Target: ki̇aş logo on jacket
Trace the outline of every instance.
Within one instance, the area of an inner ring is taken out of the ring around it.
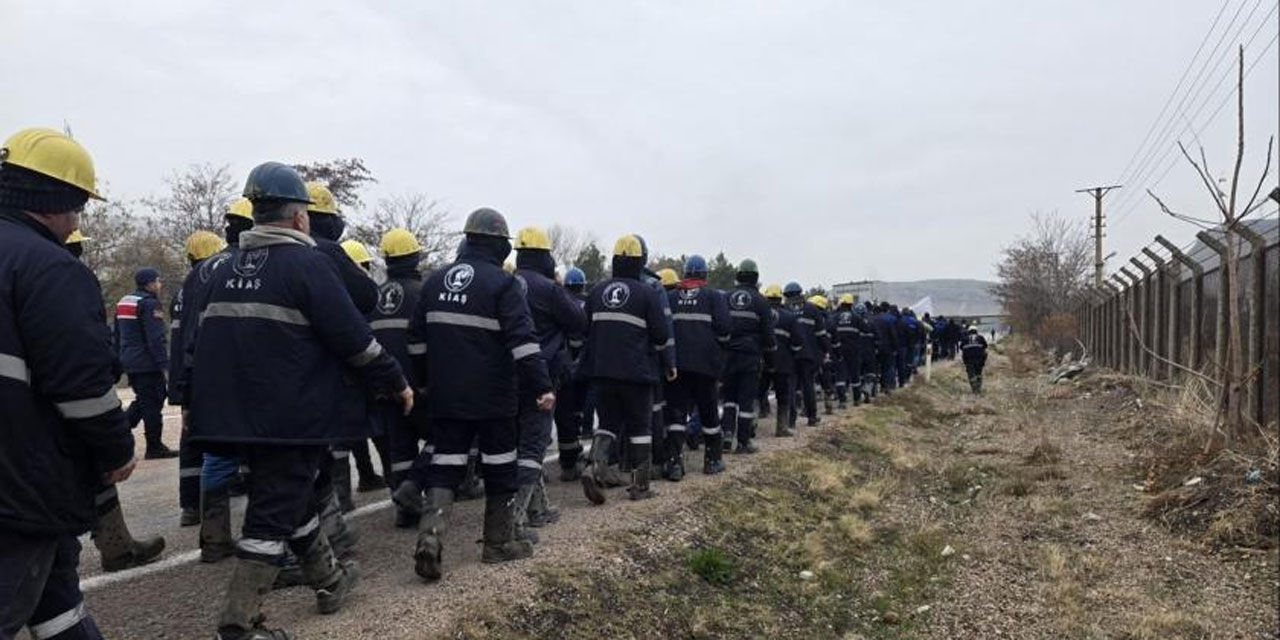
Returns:
[[[630,288],[626,283],[620,282],[614,282],[606,286],[602,293],[602,302],[607,308],[616,309],[623,307],[629,299],[630,295]]]
[[[443,285],[446,290],[439,294],[438,300],[462,304],[466,304],[467,296],[464,292],[474,280],[475,272],[473,265],[465,263],[460,263],[451,267],[445,274],[443,281]]]

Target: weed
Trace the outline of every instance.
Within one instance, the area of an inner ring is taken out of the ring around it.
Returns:
[[[728,584],[733,578],[734,570],[732,558],[725,552],[715,547],[706,547],[695,551],[689,556],[688,565],[693,572],[711,584],[721,585]]]

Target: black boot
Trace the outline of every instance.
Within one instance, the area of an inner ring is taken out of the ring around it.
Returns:
[[[651,444],[645,444],[629,443],[632,455],[632,459],[636,461],[632,473],[632,482],[628,490],[628,497],[632,500],[641,500],[655,497],[656,493],[650,488],[650,480],[652,468]]]
[[[426,581],[438,581],[442,576],[442,555],[443,549],[442,538],[447,528],[448,518],[454,502],[454,491],[446,488],[432,488],[427,493],[424,505],[424,513],[419,525],[419,531],[415,551],[415,572]]]
[[[533,496],[534,485],[528,484],[519,487],[512,501],[514,539],[534,544],[539,542],[538,534],[528,525],[528,509]]]
[[[215,563],[235,554],[235,546],[231,534],[230,498],[227,486],[203,492],[201,498],[201,526],[199,535],[200,557],[202,563]]]
[[[357,565],[352,562],[339,562],[328,540],[323,534],[318,535],[300,562],[304,580],[315,590],[318,613],[329,614],[338,612],[360,579]]]
[[[558,522],[561,517],[560,509],[550,504],[546,490],[545,478],[540,475],[534,489],[528,511],[528,525],[537,528]]]
[[[514,494],[486,496],[484,519],[484,533],[482,555],[482,562],[489,564],[507,562],[527,558],[533,556],[533,548],[530,543],[515,539]]]
[[[459,501],[467,501],[477,499],[484,496],[484,490],[482,482],[478,474],[479,454],[471,454],[468,458],[468,462],[466,474],[463,481],[456,489],[456,499]]]
[[[616,471],[612,470],[609,464],[610,448],[616,438],[598,432],[594,437],[591,453],[591,465],[581,477],[584,493],[590,502],[597,505],[604,504],[606,499],[603,489],[610,484],[610,480],[616,476]]]
[[[337,495],[340,508],[342,513],[347,513],[355,509],[352,494],[350,451],[340,451],[334,450],[333,455],[331,473],[332,482]]]
[[[424,510],[422,490],[412,480],[406,479],[392,492],[392,500],[395,506],[395,517],[394,526],[398,528],[417,528]]]

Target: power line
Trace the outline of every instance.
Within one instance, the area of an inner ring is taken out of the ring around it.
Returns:
[[[1220,20],[1231,0],[1224,0],[1213,21],[1201,41],[1195,53],[1181,75],[1173,91],[1167,99],[1156,118],[1151,124],[1144,138],[1119,175],[1123,178],[1128,174],[1139,154],[1146,146],[1155,130],[1180,90],[1183,84]],[[1115,182],[1120,183],[1119,179]]]
[[[1228,59],[1231,47],[1218,54],[1246,3],[1242,2],[1214,46],[1168,119],[1160,129],[1156,142],[1142,154],[1142,159],[1132,173],[1127,178],[1127,182],[1145,184],[1154,172],[1162,159],[1168,154],[1170,138],[1178,131],[1177,126],[1179,119],[1186,120],[1186,111],[1198,102],[1204,88]],[[1262,0],[1257,0],[1253,8],[1231,36],[1231,41],[1238,41],[1253,16],[1261,5]],[[1280,6],[1278,2],[1259,23],[1246,45],[1248,47],[1268,23],[1267,19]],[[1117,208],[1125,208],[1141,195],[1142,190],[1136,190],[1124,196],[1117,204]],[[1222,84],[1221,76],[1210,95]],[[1160,155],[1160,149],[1165,149],[1165,155]],[[1204,74],[1212,68],[1213,73]],[[1117,223],[1123,216],[1116,218]]]
[[[1147,188],[1159,185],[1177,163],[1179,156],[1169,157],[1177,149],[1176,145],[1169,145],[1153,167],[1157,167],[1164,163],[1164,168],[1153,182],[1150,178],[1139,188],[1130,193],[1138,196],[1122,200],[1116,207],[1120,211],[1113,219],[1111,224],[1113,228],[1135,211],[1140,203],[1144,201],[1142,197]],[[1225,75],[1220,78],[1218,83],[1187,121],[1180,133],[1191,131],[1196,138],[1203,133],[1235,94],[1232,90],[1223,95],[1217,106],[1198,128],[1193,128],[1192,119],[1197,118],[1214,96],[1214,93],[1230,75]],[[1246,79],[1257,65],[1275,45],[1280,34],[1276,34],[1268,44],[1252,61],[1246,68],[1245,75]]]

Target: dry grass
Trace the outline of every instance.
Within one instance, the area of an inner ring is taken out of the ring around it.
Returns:
[[[1127,636],[1134,640],[1153,640],[1196,639],[1210,637],[1210,635],[1196,618],[1190,615],[1174,610],[1167,610],[1144,614],[1137,622]]]

